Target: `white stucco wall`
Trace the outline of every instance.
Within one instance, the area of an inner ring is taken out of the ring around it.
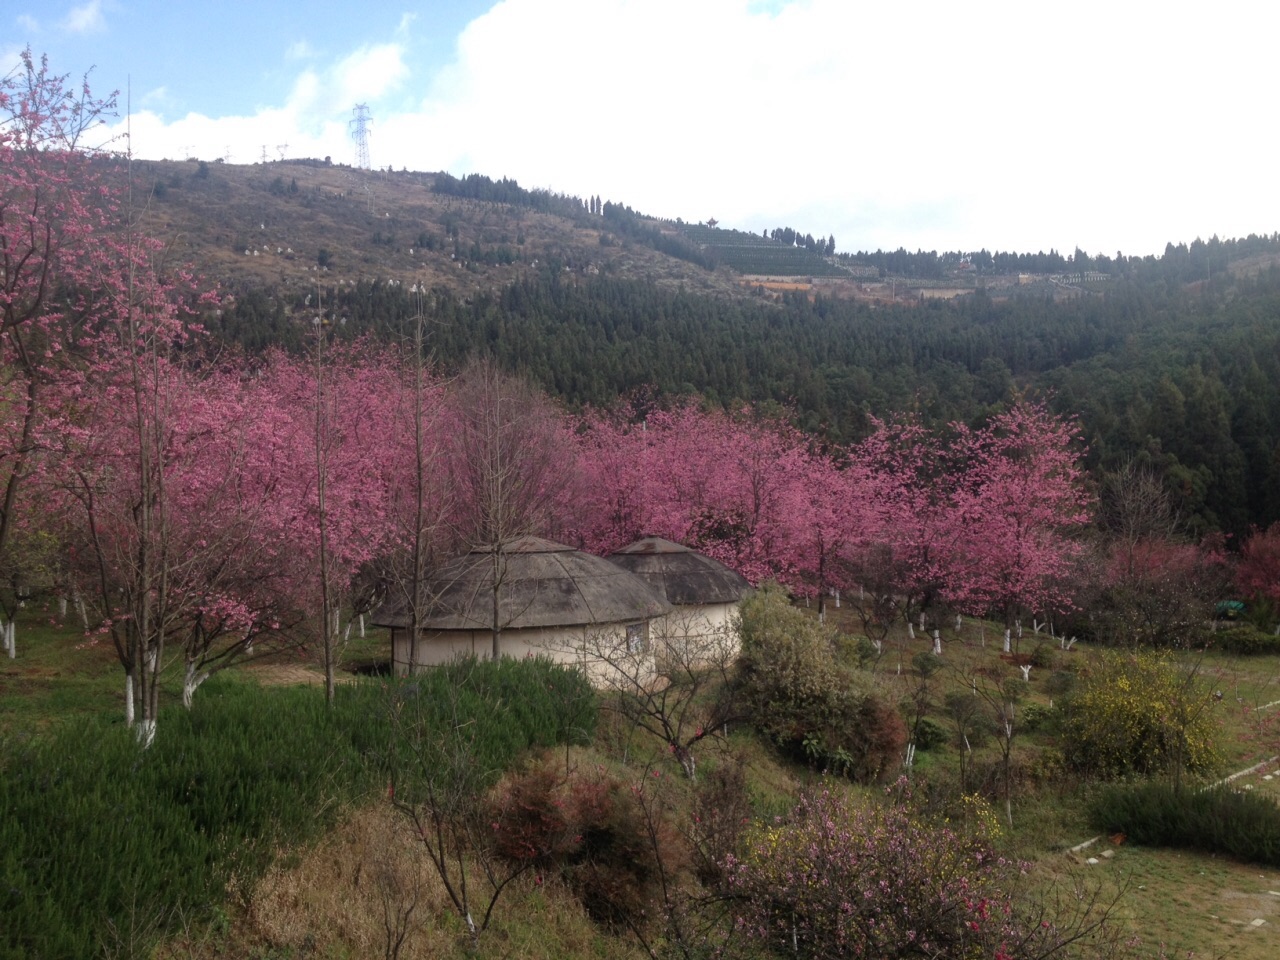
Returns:
[[[559,628],[504,629],[500,636],[500,656],[508,657],[544,656],[559,663],[574,664],[583,669],[594,684],[603,685],[609,672],[623,668],[629,675],[636,671],[647,672],[649,659],[647,630],[643,648],[633,651],[629,649],[626,623]],[[442,665],[459,656],[489,657],[492,652],[492,633],[488,631],[433,631],[424,633],[418,645],[418,664],[424,666]],[[402,676],[408,673],[409,653],[408,630],[396,628],[392,630],[393,667],[396,675]]]

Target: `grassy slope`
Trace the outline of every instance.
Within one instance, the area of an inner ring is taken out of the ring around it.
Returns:
[[[459,926],[444,907],[442,894],[401,822],[381,804],[355,811],[314,849],[283,852],[276,868],[249,894],[233,897],[226,912],[169,945],[169,956],[299,957],[315,946],[318,957],[381,955],[385,910],[408,904],[416,894],[414,956],[461,956],[467,952]],[[1065,857],[1062,850],[1088,837],[1078,792],[1054,785],[1016,799],[1010,849],[1039,861],[1038,876],[1051,877],[1069,862],[1111,849],[1089,875],[1124,891],[1120,911],[1156,957],[1159,944],[1198,956],[1226,955],[1261,960],[1280,950],[1280,895],[1280,878],[1257,868],[1174,851],[1147,850],[1105,841],[1078,856]],[[27,610],[18,623],[19,659],[0,662],[0,732],[22,736],[85,714],[120,712],[120,670],[108,645],[86,645],[77,630],[50,626],[47,611]],[[518,885],[504,902],[496,930],[482,943],[481,956],[622,957],[639,955],[633,946],[595,929],[566,891],[531,877]],[[1280,659],[1208,657],[1197,666],[1208,683],[1225,694],[1219,711],[1229,768],[1236,769],[1267,753],[1275,739],[1245,707],[1280,700]],[[757,812],[766,815],[785,810],[807,772],[782,766],[744,730],[726,744],[707,747],[702,766],[710,770],[724,748],[747,756]],[[965,674],[979,666],[1015,670],[999,659],[999,634],[994,626],[967,622],[959,635],[946,630],[945,659]],[[577,757],[579,764],[615,763],[622,754],[635,764],[654,748],[635,733],[604,726],[593,749]],[[897,639],[874,668],[887,692],[906,693],[915,683],[909,658],[927,644]],[[958,767],[958,752],[945,744],[917,757],[917,776],[950,777]],[[1049,702],[1043,686],[1050,671],[1034,669],[1026,702]],[[372,633],[351,657],[362,664],[377,658],[382,639]],[[1040,743],[1031,734],[1022,740],[1021,759],[1032,765]],[[1265,781],[1262,771],[1246,779],[1254,789],[1272,791],[1280,780]],[[831,615],[845,627],[854,627],[847,608]],[[1028,635],[1021,648],[1028,653],[1037,641]],[[905,653],[903,672],[898,673],[898,647]],[[1065,658],[1088,656],[1079,646]]]

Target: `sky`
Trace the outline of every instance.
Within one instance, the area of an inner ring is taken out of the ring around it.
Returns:
[[[1274,42],[1280,34],[1280,4],[1223,0],[1213,4],[1080,0],[1058,4],[988,0],[501,0],[363,0],[353,3],[218,0],[0,0],[0,72],[8,73],[25,47],[77,81],[87,70],[95,94],[120,90],[120,116],[103,137],[126,132],[136,157],[251,162],[297,156],[357,160],[351,125],[356,104],[367,105],[372,166],[515,178],[522,186],[623,203],[644,214],[753,231],[785,226],[835,239],[838,251],[890,249],[1162,253],[1166,243],[1280,231],[1280,192]]]

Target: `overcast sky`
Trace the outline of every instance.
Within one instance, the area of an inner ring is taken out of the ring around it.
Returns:
[[[831,0],[368,0],[353,3],[208,0],[0,0],[0,61],[7,72],[27,45],[56,72],[89,76],[96,93],[131,90],[133,151],[142,158],[226,157],[236,164],[281,156],[356,160],[350,125],[356,103],[368,104],[372,165],[513,177],[525,186],[622,202],[643,213],[752,230],[782,226],[837,238],[837,249],[1040,250],[1160,253],[1166,243],[1280,231],[1276,58],[1280,5],[1262,0],[1200,3],[1073,0],[1064,4]]]

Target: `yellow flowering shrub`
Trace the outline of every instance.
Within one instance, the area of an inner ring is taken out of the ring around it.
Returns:
[[[1105,653],[1085,669],[1075,692],[1064,705],[1061,747],[1065,766],[1081,774],[1105,778],[1133,775],[1145,776],[1168,771],[1206,772],[1219,764],[1211,692],[1193,676],[1182,672],[1167,658],[1151,651]]]

